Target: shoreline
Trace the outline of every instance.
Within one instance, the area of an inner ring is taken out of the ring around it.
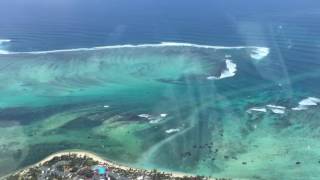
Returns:
[[[62,150],[64,151],[59,151],[48,156],[36,163],[17,170],[0,178],[0,179],[4,179],[9,176],[19,173],[31,168],[36,167],[42,166],[45,163],[51,160],[56,157],[59,157],[67,155],[75,155],[79,157],[86,157],[90,158],[95,161],[105,163],[108,167],[112,167],[121,169],[126,170],[140,170],[152,171],[152,169],[141,168],[133,167],[129,165],[126,165],[109,160],[93,152],[88,151],[84,150]],[[159,172],[169,174],[174,178],[195,177],[198,175],[180,172],[172,171],[167,171],[159,170]],[[213,180],[215,180],[215,178],[208,177],[208,179]]]
[[[124,165],[120,163],[117,163],[111,160],[106,160],[106,158],[104,158],[95,153],[89,151],[81,150],[69,150],[65,151],[60,151],[55,153],[48,156],[44,159],[33,165],[40,165],[48,161],[57,156],[69,155],[70,154],[75,154],[79,156],[86,156],[93,159],[94,160],[100,162],[104,162],[109,166],[111,166],[119,168],[126,170],[132,169],[139,170],[147,170],[151,171],[151,169],[149,169],[133,167],[129,165]],[[172,174],[173,177],[179,177],[181,178],[185,176],[196,176],[196,175],[179,172],[169,171],[171,172],[164,171],[160,171],[167,173]]]

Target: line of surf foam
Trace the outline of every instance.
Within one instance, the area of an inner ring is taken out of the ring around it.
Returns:
[[[0,39],[0,44],[5,43],[11,42],[11,40],[9,39]]]
[[[11,40],[9,39],[0,39],[0,54],[9,54],[9,52],[7,50],[3,49],[2,50],[2,46],[3,44],[11,42]]]
[[[67,52],[88,51],[98,50],[109,49],[133,48],[138,48],[157,47],[191,47],[198,48],[215,49],[219,50],[220,49],[224,50],[233,49],[253,49],[254,52],[258,51],[262,49],[270,49],[266,47],[252,46],[231,46],[229,47],[225,46],[221,46],[203,45],[190,43],[174,42],[160,42],[162,43],[148,44],[128,44],[120,45],[100,46],[88,48],[82,48],[66,49],[56,50],[40,51],[20,52],[8,52],[5,54],[46,54],[50,53]],[[267,55],[266,53],[265,56]]]
[[[11,53],[5,50],[1,50],[0,48],[0,54],[9,54]]]

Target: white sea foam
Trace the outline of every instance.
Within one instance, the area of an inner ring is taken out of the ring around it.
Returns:
[[[282,106],[272,105],[267,105],[267,106],[273,113],[280,114],[284,114],[286,110],[286,107]]]
[[[237,65],[236,64],[231,61],[233,60],[228,59],[227,58],[225,62],[226,64],[226,68],[221,74],[219,77],[213,76],[208,76],[207,79],[210,80],[221,79],[235,76],[236,74],[237,69]]]
[[[148,118],[150,120],[149,123],[154,124],[158,123],[167,117],[168,114],[162,113],[158,116],[154,117],[152,117],[152,116]]]
[[[213,76],[208,76],[207,78],[208,80],[212,80],[219,79],[217,77]]]
[[[107,105],[102,106],[105,108],[109,108],[111,106]]]
[[[270,49],[265,47],[262,47],[258,48],[254,48],[252,51],[250,55],[252,59],[260,60],[266,57],[270,53]]]
[[[309,97],[305,99],[304,99],[299,102],[299,105],[306,106],[314,106],[319,104],[320,103],[320,99],[318,98],[313,97]]]
[[[0,54],[10,54],[10,52],[5,50],[1,50],[0,48]]]
[[[160,117],[164,118],[167,117],[167,114],[163,113],[159,115],[161,116]]]
[[[0,54],[9,54],[10,52],[6,50],[2,49],[1,50],[1,45],[5,44],[3,43],[8,43],[12,41],[9,39],[0,39]]]
[[[139,114],[138,117],[149,119],[151,118],[151,115],[147,114]]]
[[[157,47],[192,47],[196,48],[217,49],[223,49],[227,50],[234,49],[251,49],[255,52],[260,52],[261,54],[263,50],[266,51],[266,48],[269,52],[269,48],[265,47],[249,46],[236,46],[232,47],[220,46],[202,45],[189,43],[171,42],[160,42],[162,43],[154,44],[139,44],[135,45],[131,44],[120,45],[100,46],[89,48],[85,48],[67,49],[57,50],[41,51],[21,52],[9,52],[5,54],[45,54],[49,53],[66,52],[88,51],[97,50],[110,49],[131,48],[138,48]]]
[[[158,116],[156,116],[148,114],[139,114],[138,117],[147,119],[148,121],[149,119],[149,123],[154,124],[158,123],[167,117],[167,114],[163,113]]]
[[[290,108],[294,111],[299,111],[305,110],[309,109],[305,106],[303,106],[299,105],[298,107]]]
[[[295,111],[307,110],[308,108],[308,106],[315,106],[320,104],[320,99],[318,98],[313,97],[310,97],[306,98],[300,101],[298,106],[291,109]]]
[[[285,112],[285,110],[281,109],[271,109],[272,112],[278,114],[284,114]]]
[[[163,120],[163,118],[159,117],[155,118],[150,118],[149,121],[150,119],[149,123],[152,124],[156,124]]]
[[[0,44],[11,42],[11,40],[9,39],[0,39]]]
[[[271,105],[267,105],[268,108],[279,109],[285,109],[287,108],[283,106]]]
[[[176,133],[174,132],[179,132],[180,130],[180,128],[175,128],[177,129],[169,129],[165,131],[167,134]]]
[[[252,107],[254,108],[250,108],[250,109],[246,111],[249,113],[253,112],[251,111],[263,112],[267,112],[267,109],[266,108],[256,107]]]
[[[237,65],[236,64],[231,61],[233,60],[227,59],[226,62],[226,70],[224,70],[221,74],[220,79],[229,77],[233,77],[236,73],[237,69]]]

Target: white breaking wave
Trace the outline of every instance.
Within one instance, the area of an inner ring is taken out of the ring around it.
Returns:
[[[11,40],[9,39],[0,39],[0,44],[11,42]]]
[[[285,110],[281,109],[271,109],[272,112],[278,114],[284,114],[285,112]]]
[[[222,72],[220,77],[219,77],[220,79],[224,78],[231,77],[235,76],[237,70],[237,66],[236,64],[231,61],[233,60],[227,59],[226,62],[226,70],[225,70]]]
[[[264,58],[269,55],[270,51],[270,49],[265,47],[259,47],[261,48],[257,48],[253,49],[250,55],[252,59],[260,60]]]
[[[208,80],[221,79],[235,76],[236,74],[237,69],[237,65],[236,64],[231,61],[233,60],[228,59],[227,58],[225,62],[226,64],[226,68],[221,74],[219,77],[213,76],[208,76],[207,78]]]
[[[179,132],[180,130],[180,128],[175,128],[177,129],[169,129],[165,131],[167,134],[176,133],[174,132]]]
[[[252,49],[252,52],[262,52],[268,50],[269,53],[269,48],[265,47],[251,46],[236,46],[232,47],[220,46],[202,45],[189,43],[169,42],[160,42],[162,43],[154,44],[139,44],[135,45],[131,44],[120,45],[100,46],[89,48],[83,48],[67,49],[57,50],[41,51],[21,52],[9,52],[5,54],[45,54],[49,53],[66,52],[87,51],[97,50],[110,49],[131,48],[136,48],[157,47],[192,47],[196,48],[217,49],[226,49],[224,50],[233,49]],[[264,53],[265,57],[268,54]]]
[[[9,51],[2,49],[1,50],[1,45],[5,44],[3,43],[8,43],[12,41],[9,39],[0,39],[0,54],[9,54]]]
[[[271,105],[267,105],[267,107],[277,109],[285,109],[287,108],[283,106]]]
[[[138,117],[147,119],[148,121],[149,119],[149,123],[152,124],[156,124],[158,123],[167,117],[168,114],[162,113],[158,116],[153,116],[149,114],[139,114]]]
[[[252,113],[253,111],[260,112],[267,112],[268,110],[272,112],[272,113],[279,114],[283,114],[285,113],[287,108],[283,106],[281,106],[269,104],[269,105],[264,106],[266,107],[254,107],[247,110],[247,113]]]
[[[308,106],[314,106],[319,104],[320,103],[320,99],[318,98],[313,97],[309,97],[305,99],[304,99],[299,102],[299,105]]]
[[[307,97],[309,98],[302,99],[299,103],[297,107],[294,107],[290,109],[293,111],[298,111],[307,110],[309,106],[315,106],[320,105],[320,98],[312,97]],[[269,110],[274,113],[279,114],[283,114],[286,112],[287,108],[283,106],[281,106],[269,104],[270,105],[266,105],[266,108],[262,107],[253,107],[247,110],[246,112],[248,113],[252,113],[253,111],[262,112],[267,112],[267,110]]]
[[[147,114],[139,114],[138,117],[149,119],[151,118],[151,115]]]
[[[313,97],[309,97],[300,101],[298,106],[291,109],[295,111],[307,110],[308,108],[308,106],[315,106],[320,104],[320,99],[318,98]]]
[[[251,111],[263,112],[267,112],[267,109],[266,108],[256,107],[252,107],[254,108],[250,108],[250,109],[246,111],[249,113],[253,112]]]
[[[284,114],[286,109],[286,107],[274,105],[267,105],[267,106],[273,113],[280,114]]]
[[[247,110],[247,113],[252,113],[253,111],[258,112],[264,112],[264,113],[268,111],[269,110],[274,113],[279,114],[284,114],[286,110],[286,107],[282,106],[272,105],[267,105],[264,107],[254,107]]]
[[[0,54],[9,54],[11,53],[5,50],[1,50],[0,48]]]
[[[290,108],[294,111],[299,111],[305,110],[309,109],[305,106],[301,106],[299,105],[298,107]]]
[[[167,117],[168,114],[163,113],[159,115],[161,116],[160,117],[164,118]]]

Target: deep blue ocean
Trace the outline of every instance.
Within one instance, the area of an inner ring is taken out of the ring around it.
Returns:
[[[48,50],[57,49],[87,47],[116,44],[124,44],[131,43],[136,44],[167,41],[189,42],[193,43],[230,46],[235,45],[270,45],[280,48],[289,44],[298,46],[304,43],[310,46],[319,44],[319,12],[320,2],[315,0],[295,1],[262,1],[246,0],[241,2],[216,0],[187,1],[179,0],[172,1],[140,0],[134,2],[127,0],[94,0],[90,1],[84,0],[57,0],[53,1],[33,0],[26,1],[20,0],[1,0],[0,5],[0,38],[13,40],[9,48],[18,51]]]
[[[179,0],[0,0],[0,176],[36,162],[50,154],[61,150],[72,149],[88,150],[122,163],[144,168],[156,168],[219,177],[254,179],[319,179],[320,164],[320,144],[318,140],[320,129],[320,18],[320,1],[312,0],[271,0],[267,1],[247,0],[240,1],[224,0],[203,0],[197,1]],[[111,46],[130,44],[132,46]]]

